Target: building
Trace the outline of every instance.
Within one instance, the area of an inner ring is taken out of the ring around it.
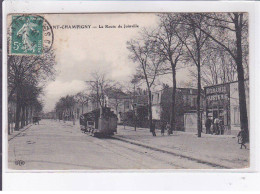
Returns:
[[[107,93],[106,96],[106,106],[112,109],[110,110],[112,111],[116,114],[118,119],[118,123],[121,123],[122,121],[122,114],[129,111],[130,110],[132,110],[132,105],[131,98],[123,92],[121,91],[111,91],[111,93]]]
[[[208,117],[212,119],[218,118],[224,121],[225,130],[224,134],[237,134],[240,129],[240,118],[239,103],[238,82],[236,81],[237,82],[233,82],[222,84],[205,87],[206,104],[205,108],[206,112],[206,117]],[[248,80],[244,81],[245,86],[246,98],[247,109],[248,119],[249,117],[249,87]]]
[[[197,97],[198,91],[197,89],[191,88],[177,88],[176,91],[175,107],[176,113],[176,129],[182,131],[189,131],[190,129],[185,127],[185,121],[186,117],[185,114],[188,114],[192,116],[190,117],[196,116]],[[171,121],[170,120],[171,110],[171,103],[172,89],[171,87],[167,87],[162,90],[154,92],[152,92],[152,109],[153,119],[162,122],[162,121],[167,122]],[[201,107],[203,107],[203,101],[204,95],[202,92],[201,99]],[[194,127],[194,125],[191,126]]]

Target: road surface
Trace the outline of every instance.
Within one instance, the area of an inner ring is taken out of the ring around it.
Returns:
[[[208,164],[203,164],[180,157],[132,144],[112,138],[96,138],[88,135],[81,132],[78,125],[74,126],[71,121],[66,123],[52,120],[42,120],[39,125],[33,125],[13,138],[9,139],[8,156],[8,165],[9,169],[22,170],[96,170],[127,169],[166,169],[209,168]],[[121,134],[119,130],[117,134]]]

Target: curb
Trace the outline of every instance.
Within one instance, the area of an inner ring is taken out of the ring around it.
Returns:
[[[227,166],[220,164],[196,158],[186,155],[185,155],[171,151],[165,149],[161,149],[154,147],[151,146],[146,144],[140,143],[139,141],[131,140],[128,139],[123,137],[119,137],[113,136],[112,138],[129,143],[135,145],[147,148],[155,151],[159,151],[165,153],[180,157],[193,161],[203,164],[205,164],[213,167],[217,167],[223,169],[232,169],[232,167]]]
[[[19,135],[23,132],[30,128],[32,125],[33,124],[29,124],[26,128],[20,131],[15,135],[9,138],[8,137],[8,141],[10,141]]]

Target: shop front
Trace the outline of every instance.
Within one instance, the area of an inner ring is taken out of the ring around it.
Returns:
[[[206,109],[206,117],[211,119],[213,121],[217,118],[222,121],[223,121],[224,127],[224,134],[229,134],[231,133],[230,122],[230,85],[228,82],[227,84],[223,84],[206,87],[205,88]]]

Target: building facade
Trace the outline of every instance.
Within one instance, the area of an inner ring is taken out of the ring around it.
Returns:
[[[197,98],[198,90],[193,88],[177,88],[176,91],[175,107],[176,113],[176,129],[182,131],[188,131],[191,129],[185,125],[186,114],[196,114],[197,100]],[[167,87],[162,90],[155,92],[152,93],[152,113],[153,119],[159,121],[168,122],[170,121],[171,107],[171,103],[172,89],[171,87]],[[203,94],[202,92],[201,99],[201,107],[203,107]],[[192,124],[192,128],[194,127]]]
[[[206,117],[208,117],[213,120],[216,118],[218,118],[223,121],[225,129],[224,134],[236,134],[239,132],[240,128],[240,118],[239,103],[238,82],[231,82],[229,83],[228,83],[216,85],[205,87],[205,96],[206,102],[205,100],[206,105],[205,107]],[[245,86],[246,98],[247,109],[248,119],[249,117],[249,87],[248,80],[244,81]]]

